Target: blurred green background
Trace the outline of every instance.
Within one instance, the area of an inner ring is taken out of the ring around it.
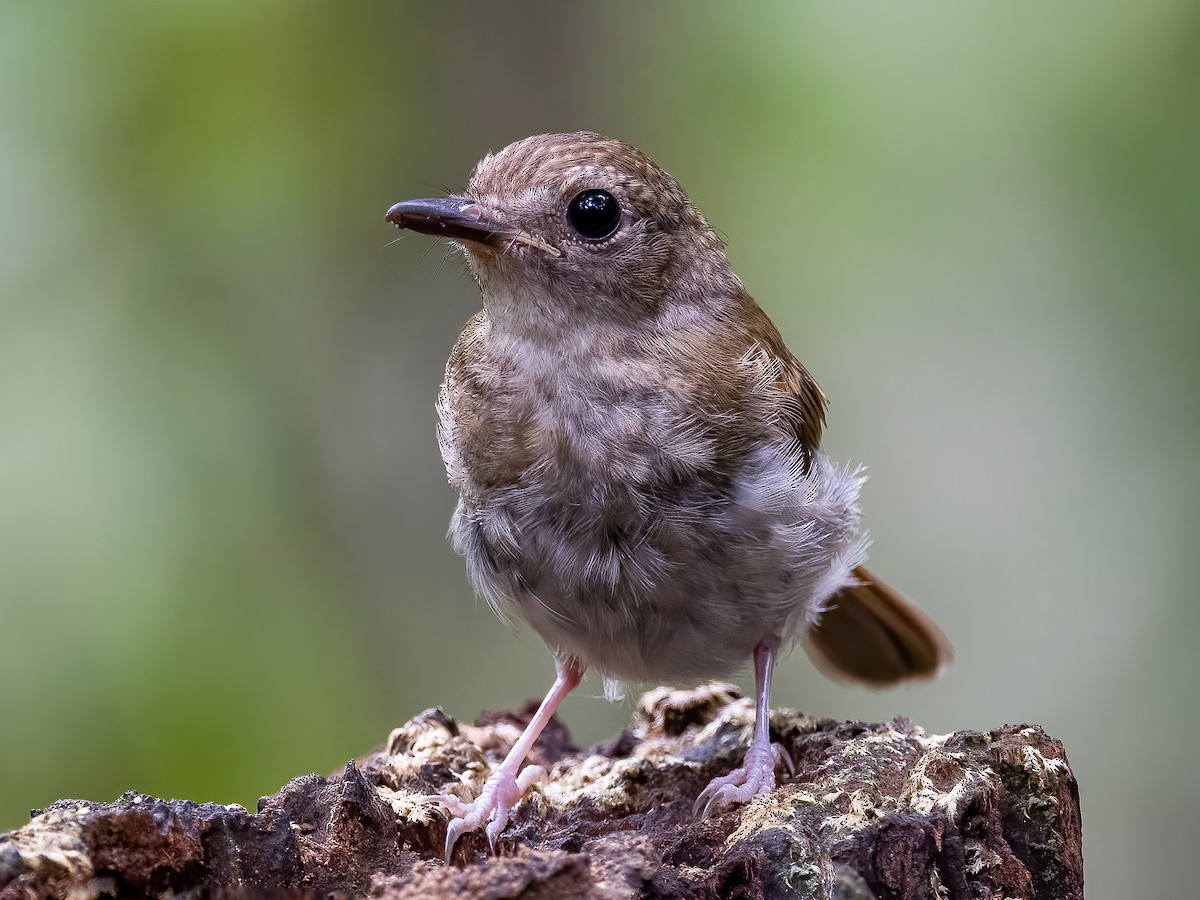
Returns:
[[[1200,352],[1200,6],[1184,0],[1134,4],[768,4],[368,3],[6,4],[0,12],[0,829],[62,795],[107,800],[124,790],[250,805],[297,773],[329,771],[383,740],[391,726],[436,703],[465,718],[542,693],[552,676],[549,656],[534,635],[513,636],[476,600],[443,537],[453,499],[436,452],[433,404],[446,352],[479,300],[460,263],[420,236],[398,237],[382,216],[391,202],[460,186],[479,155],[533,132],[590,128],[635,142],[675,175],[727,238],[733,265],[831,396],[829,452],[871,466],[865,502],[877,569],[934,613],[957,645],[957,664],[936,684],[876,694],[834,686],[795,654],[779,673],[775,702],[845,719],[908,715],[935,732],[1037,721],[1065,742],[1081,783],[1090,898],[1187,895],[1194,842],[1200,615],[1189,584],[1197,539]],[[583,743],[616,731],[630,708],[605,704],[593,678],[562,714]]]

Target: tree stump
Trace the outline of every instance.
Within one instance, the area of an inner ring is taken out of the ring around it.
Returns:
[[[836,722],[782,709],[772,716],[772,731],[796,766],[773,793],[708,819],[695,816],[693,800],[710,779],[738,765],[751,735],[754,706],[730,685],[710,684],[691,690],[656,689],[642,696],[631,729],[582,753],[557,721],[549,726],[530,757],[551,773],[516,809],[493,857],[481,833],[464,836],[449,867],[441,859],[447,816],[426,797],[448,791],[472,797],[537,706],[485,714],[473,725],[459,725],[439,709],[428,710],[392,732],[386,744],[328,777],[304,775],[260,802],[254,815],[239,806],[161,800],[129,791],[110,804],[62,800],[34,813],[31,823],[0,837],[0,898],[181,895],[211,898],[260,896],[417,898],[446,897],[529,898],[839,898],[843,900],[1007,898],[1070,900],[1083,897],[1081,830],[1077,786],[1061,744],[1035,726],[1006,726],[994,731],[930,736],[903,718],[880,724]]]

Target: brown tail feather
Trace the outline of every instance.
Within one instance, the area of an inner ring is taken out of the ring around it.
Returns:
[[[828,674],[880,688],[908,680],[933,677],[952,660],[952,648],[941,631],[926,614],[860,565],[854,571],[858,584],[842,589],[832,598],[828,609],[806,635],[806,650],[815,663]]]

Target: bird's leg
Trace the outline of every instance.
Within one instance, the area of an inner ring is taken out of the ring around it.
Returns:
[[[756,713],[754,735],[741,767],[724,776],[713,779],[696,800],[696,810],[707,816],[734,804],[744,802],[771,791],[775,786],[775,769],[779,765],[792,769],[791,761],[782,748],[772,744],[770,740],[770,692],[772,676],[780,641],[778,635],[769,635],[758,643],[753,652],[756,680]]]
[[[521,771],[521,764],[562,701],[581,681],[583,668],[578,662],[556,659],[556,679],[537,711],[499,767],[492,772],[479,795],[474,801],[467,803],[452,795],[440,795],[430,798],[445,807],[455,817],[448,823],[445,847],[445,861],[449,864],[454,845],[461,835],[476,830],[488,821],[486,832],[493,851],[498,837],[507,824],[511,809],[531,786],[546,774],[540,766],[530,766]]]

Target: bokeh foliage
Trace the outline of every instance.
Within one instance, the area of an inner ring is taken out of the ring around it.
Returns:
[[[329,770],[383,739],[390,726],[435,703],[463,717],[543,691],[551,665],[536,637],[514,637],[473,601],[443,534],[452,499],[437,459],[432,404],[446,351],[478,300],[458,262],[420,237],[397,238],[381,218],[390,202],[460,185],[479,154],[536,131],[594,128],[637,143],[677,176],[729,241],[734,266],[832,397],[830,452],[871,464],[866,500],[878,568],[941,619],[959,649],[955,669],[934,685],[872,695],[828,684],[796,655],[780,672],[776,702],[843,718],[908,715],[937,731],[1035,720],[1064,740],[1081,780],[1090,896],[1183,895],[1198,784],[1189,767],[1197,745],[1198,615],[1188,563],[1197,540],[1200,297],[1200,11],[1186,0],[1052,5],[927,2],[875,8],[839,4],[210,3],[7,4],[0,19],[0,829],[60,795],[107,799],[125,789],[251,805],[294,773]],[[583,696],[568,702],[564,717],[584,742],[613,731],[629,712]]]

